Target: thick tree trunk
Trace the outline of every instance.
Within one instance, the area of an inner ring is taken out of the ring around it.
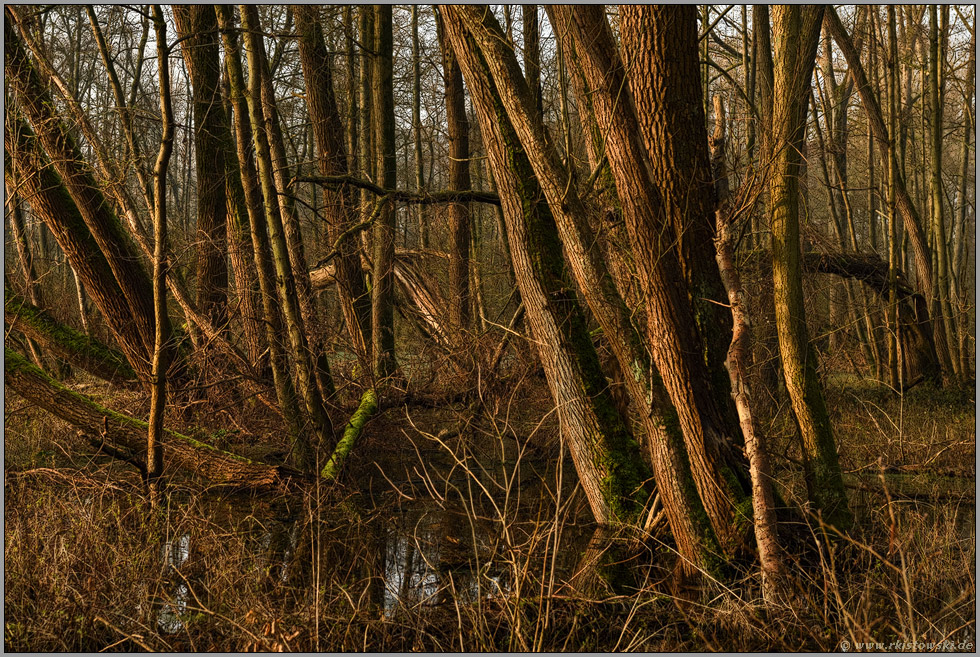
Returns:
[[[677,236],[679,259],[687,291],[704,347],[710,381],[722,405],[727,401],[729,382],[724,366],[731,339],[732,314],[723,306],[727,296],[718,271],[713,247],[715,198],[707,146],[706,121],[698,67],[696,6],[691,5],[624,5],[621,9],[621,24],[626,75],[651,166],[651,180],[661,192],[661,211]]]
[[[805,133],[809,91],[814,66],[823,7],[778,6],[773,8],[774,57],[773,166],[769,183],[775,310],[784,379],[802,442],[809,497],[826,521],[845,530],[852,520],[847,504],[833,433],[816,370],[816,354],[808,339],[803,299],[799,218],[799,178],[802,165],[802,149]]]
[[[69,194],[86,229],[102,252],[128,308],[131,322],[142,343],[146,356],[151,352],[154,340],[152,290],[149,277],[131,241],[101,190],[67,127],[56,113],[51,97],[26,54],[9,15],[5,14],[5,71],[18,103],[36,133],[35,143],[42,146],[61,181],[57,186]],[[23,130],[17,130],[25,138],[29,138]],[[24,172],[29,177],[29,166]]]
[[[107,381],[123,384],[131,384],[137,380],[137,374],[120,353],[89,336],[59,322],[45,311],[24,299],[9,289],[4,288],[5,304],[4,320],[12,329],[19,331],[70,364]]]
[[[227,206],[225,180],[225,150],[222,137],[227,131],[227,121],[221,99],[220,82],[221,78],[217,26],[214,7],[210,5],[173,5],[173,15],[184,59],[191,80],[195,144],[197,216],[196,240],[197,256],[197,290],[196,303],[199,311],[208,316],[216,327],[224,328],[228,320],[227,305],[228,272],[227,267]]]
[[[145,453],[148,423],[116,412],[101,406],[89,398],[74,392],[52,378],[11,349],[5,348],[4,382],[17,394],[85,432],[96,445],[106,444],[139,459],[139,455]],[[219,450],[207,444],[173,431],[164,429],[160,441],[168,456],[167,468],[178,468],[195,474],[216,485],[242,489],[263,490],[275,489],[281,485],[289,474],[286,469],[257,463],[240,456]]]
[[[130,364],[143,380],[149,379],[151,352],[145,343],[109,263],[86,225],[75,203],[47,158],[32,131],[24,122],[20,121],[15,123],[8,122],[5,131],[6,182],[12,188],[17,189],[24,200],[51,231],[72,267],[82,278],[89,293]]]

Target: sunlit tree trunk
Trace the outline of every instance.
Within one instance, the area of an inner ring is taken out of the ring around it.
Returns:
[[[773,167],[769,179],[769,212],[772,224],[772,247],[775,311],[784,379],[802,442],[809,497],[826,521],[845,530],[851,523],[833,432],[817,374],[815,350],[808,340],[803,299],[799,215],[799,182],[809,94],[824,7],[777,6],[772,8],[774,45]]]
[[[154,212],[153,301],[155,321],[155,339],[152,362],[151,394],[148,427],[146,470],[151,503],[154,507],[160,502],[160,477],[163,471],[163,425],[167,394],[167,372],[173,346],[170,342],[170,323],[167,311],[166,286],[166,270],[168,266],[167,245],[167,208],[166,177],[174,139],[174,122],[171,96],[166,25],[160,5],[153,5],[153,14],[157,51],[159,85],[162,132],[159,151],[153,171],[154,191]]]

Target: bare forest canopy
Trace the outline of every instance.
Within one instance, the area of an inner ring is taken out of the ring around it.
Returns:
[[[882,382],[897,395],[914,388],[970,385],[975,377],[975,8],[971,5],[754,6],[6,5],[5,18],[5,384],[10,391],[78,428],[83,445],[139,467],[156,501],[181,471],[216,485],[262,492],[345,478],[344,466],[379,412],[409,404],[466,404],[465,421],[436,433],[447,440],[500,409],[494,401],[530,366],[559,425],[548,458],[566,446],[595,521],[669,534],[686,573],[725,579],[735,559],[749,555],[761,565],[767,597],[780,589],[787,570],[780,481],[773,468],[769,426],[779,408],[791,415],[808,501],[785,517],[813,514],[842,534],[854,523],[824,390],[827,377],[845,375]],[[216,437],[222,421],[241,425],[254,416],[260,450],[245,451]]]

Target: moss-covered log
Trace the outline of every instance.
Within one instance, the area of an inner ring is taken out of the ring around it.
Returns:
[[[89,434],[100,437],[111,447],[119,451],[144,455],[146,448],[147,423],[103,407],[88,397],[74,392],[29,362],[17,352],[5,347],[5,383],[20,396]],[[193,473],[214,484],[235,488],[257,490],[273,488],[285,482],[292,472],[286,468],[261,464],[217,448],[176,432],[165,429],[162,442],[168,469],[179,469]]]
[[[345,427],[344,434],[334,450],[333,454],[321,472],[321,476],[326,479],[334,479],[360,436],[367,421],[377,411],[378,403],[377,395],[375,389],[367,389],[363,394],[359,406]]]
[[[124,355],[99,341],[89,336],[59,322],[46,312],[31,304],[8,288],[5,288],[5,308],[4,321],[12,328],[31,338],[71,364],[107,381],[115,383],[136,383],[138,376],[126,360]]]

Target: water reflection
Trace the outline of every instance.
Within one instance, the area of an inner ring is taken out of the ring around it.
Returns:
[[[162,602],[160,610],[157,616],[157,624],[161,631],[167,634],[175,634],[183,628],[182,618],[185,616],[190,592],[186,584],[178,580],[172,594],[172,600]],[[191,537],[189,533],[183,533],[175,540],[165,542],[162,548],[162,558],[166,576],[170,578],[180,579],[176,572],[189,558]]]

